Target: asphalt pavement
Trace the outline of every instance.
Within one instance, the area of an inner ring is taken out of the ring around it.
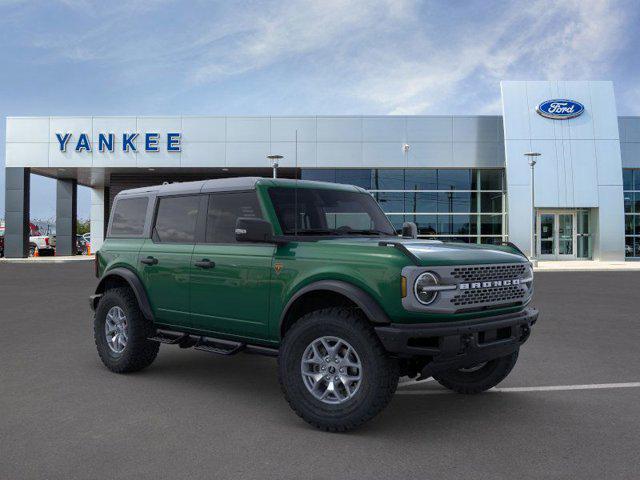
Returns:
[[[511,375],[499,386],[506,390],[469,397],[446,392],[434,381],[404,384],[382,415],[359,430],[344,435],[318,432],[290,411],[278,388],[275,359],[242,354],[229,358],[163,345],[155,363],[148,370],[130,375],[114,375],[101,365],[93,345],[91,315],[87,300],[96,282],[90,261],[64,264],[0,264],[0,479],[127,479],[270,478],[409,479],[413,478],[532,479],[640,479],[640,388],[631,386],[640,380],[640,272],[556,272],[536,274],[535,302],[541,316]],[[534,388],[546,386],[568,387],[549,391]],[[622,384],[630,388],[609,388],[608,384]]]

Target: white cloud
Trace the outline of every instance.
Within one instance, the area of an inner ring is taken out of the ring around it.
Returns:
[[[440,109],[451,113],[451,102],[464,100],[463,111],[478,113],[498,113],[498,82],[502,79],[518,78],[547,79],[605,78],[610,73],[611,57],[625,46],[621,33],[624,29],[625,11],[610,2],[592,0],[588,1],[573,0],[561,2],[538,0],[524,4],[511,3],[506,10],[490,15],[488,22],[478,21],[472,25],[473,32],[460,27],[450,41],[434,45],[428,34],[429,25],[425,25],[424,38],[416,35],[416,43],[422,42],[423,47],[415,49],[404,56],[388,55],[386,65],[366,69],[363,73],[363,80],[354,93],[359,93],[383,106],[391,113],[422,113]],[[469,89],[481,92],[482,102],[475,102],[476,109],[470,109],[467,100],[474,94]]]
[[[389,29],[389,22],[402,21],[409,17],[410,3],[403,0],[333,0],[321,2],[317,1],[302,0],[293,2],[278,2],[269,6],[261,5],[249,16],[243,15],[226,22],[222,30],[228,33],[226,40],[235,35],[239,36],[232,49],[228,49],[218,36],[210,41],[198,42],[210,50],[204,54],[201,62],[190,75],[190,80],[199,83],[218,80],[220,76],[242,73],[265,67],[286,59],[297,58],[304,62],[304,56],[325,52],[329,58],[348,54],[346,46],[353,48],[355,43],[367,41],[381,29]],[[216,32],[220,25],[209,26]],[[229,23],[235,26],[229,29]]]
[[[66,8],[85,15],[93,22],[86,28],[29,36],[34,45],[46,51],[48,61],[101,62],[127,80],[152,77],[155,71],[176,80],[171,87],[178,89],[200,88],[236,77],[240,78],[281,66],[291,72],[287,82],[304,82],[316,90],[308,94],[334,101],[337,113],[346,100],[377,113],[399,114],[468,112],[498,113],[499,80],[520,78],[537,79],[608,78],[616,53],[625,47],[624,31],[628,31],[626,12],[617,2],[602,0],[534,0],[493,4],[425,3],[414,0],[306,0],[238,3],[197,4],[191,9],[167,0],[129,2],[105,11],[87,0],[61,0]],[[174,8],[177,24],[162,24],[156,29],[144,19]]]

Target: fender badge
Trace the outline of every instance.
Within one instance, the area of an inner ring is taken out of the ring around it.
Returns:
[[[274,264],[274,269],[277,275],[278,274],[281,272],[281,271],[283,267],[283,264],[279,262],[278,262]]]

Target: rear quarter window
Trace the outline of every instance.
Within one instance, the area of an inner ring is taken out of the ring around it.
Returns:
[[[188,196],[164,197],[159,200],[153,237],[156,242],[163,243],[194,243],[195,239],[197,219],[200,201],[200,195],[190,195]]]
[[[112,221],[109,236],[114,237],[140,237],[143,233],[149,199],[146,197],[136,197],[134,198],[124,198],[117,201],[114,208]]]

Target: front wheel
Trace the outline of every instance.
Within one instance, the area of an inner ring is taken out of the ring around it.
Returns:
[[[517,360],[519,351],[517,349],[514,353],[486,362],[466,368],[457,369],[439,373],[433,375],[434,379],[443,386],[458,393],[467,394],[475,394],[480,393],[494,387],[507,377],[515,365]]]
[[[284,337],[279,354],[279,380],[286,399],[294,411],[309,424],[326,431],[343,432],[357,427],[372,418],[387,406],[396,389],[399,377],[397,362],[387,355],[371,327],[363,317],[351,309],[343,308],[328,308],[309,313],[296,322]]]

